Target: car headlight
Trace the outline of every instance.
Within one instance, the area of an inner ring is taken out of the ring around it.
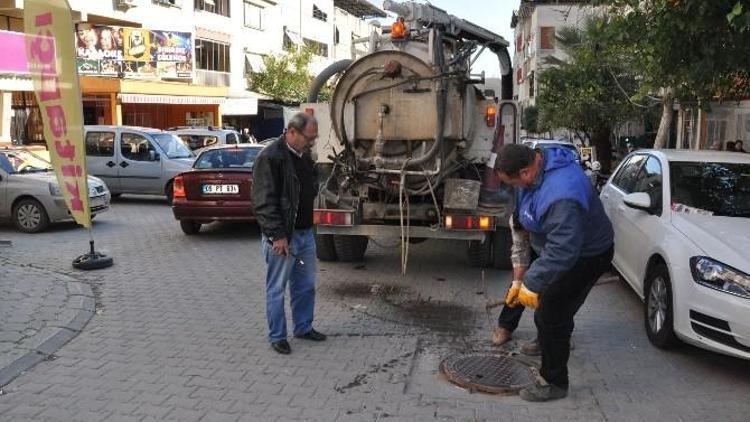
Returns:
[[[692,276],[696,282],[705,286],[743,297],[750,298],[750,275],[746,274],[727,265],[707,257],[694,257],[690,259]]]
[[[56,183],[48,183],[49,191],[52,196],[57,197],[62,196],[62,193],[58,184]]]

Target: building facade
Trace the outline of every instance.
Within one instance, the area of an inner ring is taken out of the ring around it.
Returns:
[[[86,124],[134,125],[161,128],[188,125],[216,125],[229,124],[237,128],[251,127],[251,121],[259,116],[258,100],[264,97],[249,90],[247,78],[249,72],[263,72],[263,55],[281,54],[290,43],[318,46],[320,53],[314,64],[313,72],[321,70],[345,53],[337,47],[336,31],[354,36],[369,27],[364,18],[371,16],[385,16],[382,11],[361,0],[336,1],[290,0],[120,0],[106,1],[70,0],[76,31],[77,61]],[[0,143],[26,145],[44,142],[41,121],[28,71],[4,60],[0,65]],[[18,40],[23,30],[23,0],[0,0],[0,50],[6,40]],[[12,52],[5,45],[4,56]]]

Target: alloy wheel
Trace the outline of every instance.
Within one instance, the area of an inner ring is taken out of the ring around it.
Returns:
[[[663,329],[667,315],[667,290],[664,278],[662,277],[656,277],[653,281],[649,292],[648,311],[648,318],[650,327],[653,333],[658,333]]]
[[[19,207],[17,217],[19,223],[22,227],[26,229],[31,230],[35,229],[40,223],[42,218],[40,209],[36,205],[27,203]]]

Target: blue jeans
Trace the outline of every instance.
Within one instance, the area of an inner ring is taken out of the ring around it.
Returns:
[[[317,260],[314,236],[312,228],[303,230],[295,230],[289,242],[289,249],[292,256],[282,256],[275,253],[266,235],[262,236],[262,252],[267,265],[266,280],[266,307],[269,332],[268,337],[269,342],[273,343],[287,338],[287,333],[284,298],[287,281],[289,285],[292,316],[294,327],[293,335],[303,335],[311,330],[314,316],[315,294],[315,279],[317,271]]]

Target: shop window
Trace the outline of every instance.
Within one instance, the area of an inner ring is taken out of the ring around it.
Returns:
[[[328,57],[328,45],[324,43],[310,39],[304,38],[303,40],[306,46],[312,48],[314,54],[323,57]]]
[[[264,8],[262,7],[247,1],[244,1],[244,25],[251,28],[258,29],[263,29],[263,14]]]
[[[230,0],[195,0],[193,9],[218,14],[223,16],[230,17]]]
[[[11,103],[11,141],[16,145],[25,145],[45,142],[42,117],[33,92],[22,92],[12,92]]]
[[[323,12],[320,8],[313,4],[313,12],[312,14],[313,18],[320,20],[324,22],[327,22],[327,13]]]
[[[195,55],[196,57],[196,69],[230,73],[230,45],[202,39],[196,39]]]
[[[111,132],[87,132],[85,142],[87,156],[110,157],[114,156],[114,138],[115,134]]]

